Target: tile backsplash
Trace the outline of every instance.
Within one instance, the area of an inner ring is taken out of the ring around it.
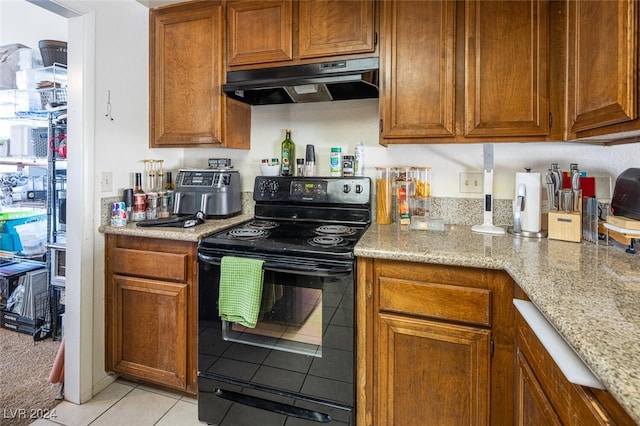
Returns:
[[[433,197],[431,204],[431,216],[444,219],[445,223],[449,224],[464,225],[471,225],[483,223],[483,199],[458,198],[452,197]],[[494,200],[494,212],[493,221],[495,225],[506,226],[513,225],[512,200]],[[101,226],[110,226],[111,208],[113,203],[121,201],[121,197],[107,197],[101,199]],[[249,214],[253,213],[254,207],[253,197],[251,192],[243,192],[242,197],[242,213]],[[375,198],[372,202],[372,217],[375,218]]]

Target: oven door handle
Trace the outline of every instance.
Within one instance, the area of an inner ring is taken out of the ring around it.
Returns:
[[[304,263],[301,265],[294,260],[286,263],[267,259],[263,265],[263,270],[268,271],[291,274],[294,273],[302,275],[315,276],[343,276],[351,273],[353,269],[351,263],[337,264],[327,264],[320,261],[310,261],[313,263]],[[213,256],[198,252],[198,259],[203,262],[213,265],[220,265],[222,256]]]

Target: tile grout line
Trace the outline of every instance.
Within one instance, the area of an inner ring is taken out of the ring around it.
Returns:
[[[170,411],[177,405],[180,400],[181,399],[176,399],[174,403],[154,424],[155,425],[156,425],[165,417],[166,417],[169,412]]]
[[[87,424],[87,426],[88,426],[94,423],[111,409],[119,402],[132,392],[132,391],[138,387],[138,385],[133,386],[126,384],[122,383],[120,383],[124,385],[132,388],[124,394],[99,415],[94,419]],[[118,381],[114,382],[115,383]]]

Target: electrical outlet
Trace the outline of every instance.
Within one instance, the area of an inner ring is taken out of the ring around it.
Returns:
[[[111,171],[104,171],[102,172],[101,183],[101,192],[111,192],[112,190],[112,180],[113,176]]]
[[[460,186],[459,193],[483,193],[484,189],[483,184],[483,179],[484,175],[480,172],[460,172],[460,180],[459,184]]]

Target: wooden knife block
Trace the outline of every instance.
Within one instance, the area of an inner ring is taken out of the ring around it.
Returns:
[[[582,234],[582,211],[566,213],[562,211],[557,211],[553,210],[548,212],[548,238],[551,239],[575,242],[581,242]]]

